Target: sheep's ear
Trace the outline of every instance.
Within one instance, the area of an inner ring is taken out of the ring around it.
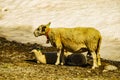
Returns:
[[[49,27],[51,23],[50,21],[46,26]]]

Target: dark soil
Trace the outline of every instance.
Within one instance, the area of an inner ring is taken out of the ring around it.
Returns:
[[[19,43],[15,41],[9,41],[4,38],[0,37],[0,80],[120,80],[120,62],[107,60],[102,59],[102,65],[101,67],[94,70],[91,69],[91,63],[92,59],[89,59],[88,62],[89,65],[83,66],[73,66],[65,65],[63,66],[59,65],[57,66],[53,64],[40,64],[36,63],[35,59],[34,54],[30,53],[31,50],[36,48],[40,48],[44,49],[41,51],[46,52],[52,52],[56,51],[56,49],[52,47],[42,47],[41,45],[37,44],[32,44],[28,43],[24,44],[25,43]],[[108,65],[110,64],[115,66],[119,69],[112,71],[103,72],[104,66]]]

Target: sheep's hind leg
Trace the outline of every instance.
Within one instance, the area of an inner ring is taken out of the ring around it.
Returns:
[[[97,56],[98,66],[101,66],[101,63],[100,54],[97,54]]]
[[[64,57],[64,49],[62,49],[61,54],[60,58],[61,56],[61,65],[64,65],[65,62]]]
[[[97,61],[97,57],[95,52],[91,52],[93,59],[93,64],[92,69],[96,69],[94,68],[98,67]]]

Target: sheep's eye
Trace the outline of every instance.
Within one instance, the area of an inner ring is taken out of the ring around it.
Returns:
[[[37,30],[40,30],[38,27]]]
[[[46,26],[43,26],[42,29],[42,31],[45,31]]]

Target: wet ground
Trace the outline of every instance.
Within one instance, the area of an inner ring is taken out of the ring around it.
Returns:
[[[101,67],[94,70],[91,69],[91,63],[92,59],[89,59],[88,61],[88,65],[84,66],[73,66],[65,65],[63,66],[59,65],[57,66],[53,64],[37,64],[35,60],[34,54],[30,53],[31,50],[37,48],[41,47],[44,49],[41,51],[46,52],[52,52],[56,51],[56,49],[52,47],[42,47],[41,45],[37,44],[23,43],[19,43],[15,41],[9,41],[4,38],[0,37],[0,80],[120,80],[120,62],[107,60],[102,59],[102,65]],[[119,69],[115,70],[110,71],[104,72],[103,73],[104,68],[107,65],[113,65],[117,67]]]

